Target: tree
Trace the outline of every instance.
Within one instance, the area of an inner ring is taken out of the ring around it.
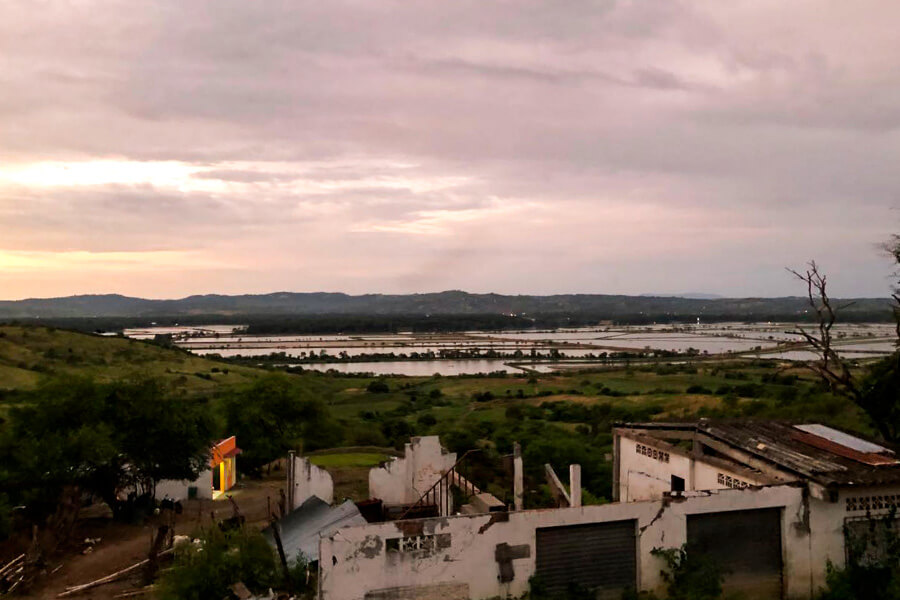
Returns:
[[[301,556],[290,562],[287,574],[278,564],[274,550],[260,532],[244,528],[223,532],[217,526],[200,532],[198,544],[183,544],[177,548],[173,567],[164,572],[159,581],[154,596],[164,600],[179,600],[187,598],[231,598],[230,586],[240,581],[252,592],[262,594],[269,588],[282,589],[289,587],[302,591],[307,587],[306,564]]]
[[[206,467],[211,443],[215,436],[214,425],[205,402],[172,396],[154,380],[100,384],[86,378],[53,379],[26,396],[20,405],[11,409],[0,440],[0,495],[5,494],[17,505],[24,506],[23,515],[33,523],[59,529],[55,537],[65,536],[65,525],[73,523],[80,503],[82,490],[103,498],[118,518],[126,504],[117,500],[120,491],[151,495],[157,482],[163,479],[194,479]]]
[[[794,332],[802,336],[818,356],[816,360],[808,362],[807,366],[827,384],[832,392],[848,398],[858,405],[866,413],[885,440],[892,442],[900,441],[900,350],[861,371],[840,356],[833,345],[832,329],[837,319],[839,310],[850,305],[836,306],[827,291],[827,276],[821,272],[814,260],[803,273],[790,269],[788,270],[806,284],[808,302],[814,313],[817,326],[816,331],[810,331],[798,326]],[[896,289],[892,295],[894,302],[892,307],[897,324],[896,328],[898,345],[900,342],[900,290]],[[900,267],[900,237],[895,236],[887,247],[895,261]]]
[[[251,474],[258,474],[263,466],[286,454],[288,450],[295,448],[303,441],[324,437],[330,440],[334,438],[334,425],[328,421],[325,409],[318,401],[301,397],[300,392],[289,375],[281,373],[273,373],[260,378],[249,386],[225,398],[224,409],[229,435],[236,435],[239,443],[244,452],[241,457],[242,469]]]

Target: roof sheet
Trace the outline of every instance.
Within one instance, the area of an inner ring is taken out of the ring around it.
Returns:
[[[893,452],[882,446],[859,438],[838,430],[819,424],[803,424],[793,426],[797,429],[815,435],[843,446],[864,453],[886,453],[893,454]]]
[[[312,496],[299,507],[277,522],[279,527],[285,554],[288,559],[294,559],[300,552],[310,563],[319,559],[319,538],[323,535],[328,535],[340,528],[366,524],[367,522],[353,502],[349,500],[334,508],[316,496]],[[271,525],[263,530],[263,534],[274,547],[275,543]]]
[[[722,421],[702,420],[694,423],[653,423],[629,424],[625,426],[646,430],[652,435],[654,431],[662,438],[666,429],[683,431],[692,430],[702,433],[802,477],[827,485],[874,485],[900,482],[900,464],[883,454],[889,449],[882,448],[881,461],[862,462],[859,456],[874,457],[875,453],[868,453],[845,446],[836,441],[821,437],[812,444],[809,436],[819,436],[788,423],[776,421]],[[869,443],[848,434],[843,435],[862,443],[863,448]],[[838,430],[825,428],[834,432]]]

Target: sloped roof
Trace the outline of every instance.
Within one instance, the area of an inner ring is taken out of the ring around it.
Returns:
[[[323,535],[328,535],[341,528],[358,525],[363,525],[367,523],[355,504],[349,500],[338,506],[331,506],[316,496],[311,496],[299,507],[277,522],[287,560],[293,560],[300,552],[310,563],[319,559],[319,538]],[[261,532],[274,547],[275,543],[271,525]]]
[[[895,459],[891,450],[849,434],[821,426],[812,427],[808,424],[800,426],[781,421],[743,420],[704,420],[686,423],[650,423],[622,424],[621,426],[644,431],[650,435],[663,437],[665,430],[695,431],[725,443],[792,473],[824,485],[874,485],[900,482],[900,463]],[[876,448],[884,452],[862,452]],[[848,445],[847,439],[854,440]]]

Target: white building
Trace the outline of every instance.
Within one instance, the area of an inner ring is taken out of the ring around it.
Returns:
[[[235,436],[230,436],[215,443],[210,449],[209,468],[199,473],[195,480],[162,480],[157,483],[155,490],[155,496],[157,500],[168,499],[177,500],[196,499],[218,499],[236,484],[237,478],[236,458],[242,451],[237,447]]]
[[[811,598],[824,586],[827,561],[841,567],[845,561],[845,533],[866,525],[871,518],[889,513],[900,501],[900,465],[889,449],[820,425],[795,426],[771,422],[718,423],[705,421],[685,424],[630,424],[615,428],[614,491],[617,501],[606,505],[543,510],[514,511],[385,522],[341,529],[320,539],[320,600],[456,600],[522,596],[534,574],[552,591],[563,591],[573,582],[597,591],[600,597],[618,598],[625,588],[664,591],[663,564],[653,549],[689,547],[687,551],[711,554],[726,571],[726,593],[739,592],[746,598]]]

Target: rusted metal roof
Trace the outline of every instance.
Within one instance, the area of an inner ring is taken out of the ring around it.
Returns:
[[[793,426],[794,428],[835,443],[840,446],[852,449],[865,454],[889,454],[893,456],[894,452],[882,446],[847,433],[821,424],[801,424]]]

